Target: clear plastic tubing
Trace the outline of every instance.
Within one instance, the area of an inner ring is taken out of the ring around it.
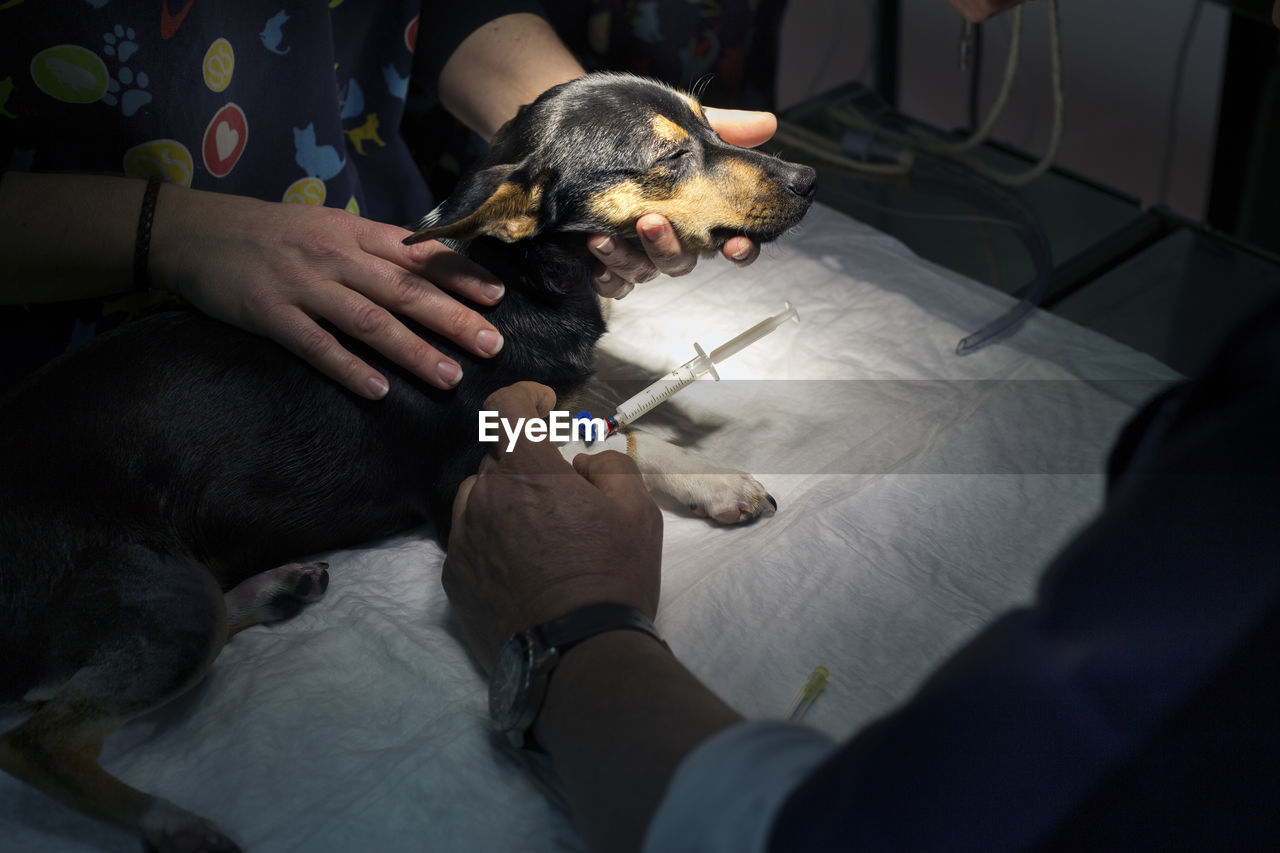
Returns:
[[[790,320],[799,323],[798,311],[787,301],[783,311],[758,323],[715,349],[709,355],[695,342],[696,357],[660,378],[637,394],[620,404],[614,418],[619,425],[624,425],[632,422],[666,400],[701,376],[708,373],[716,380],[720,378],[714,366],[774,331],[777,327]]]

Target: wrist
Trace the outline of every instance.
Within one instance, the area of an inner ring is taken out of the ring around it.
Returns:
[[[153,228],[160,192],[163,183],[159,178],[153,177],[147,180],[141,201],[137,226],[135,232],[134,252],[132,274],[133,290],[140,291],[155,289],[149,269],[149,259]]]
[[[190,253],[186,243],[189,238],[188,228],[192,227],[186,220],[192,197],[197,191],[177,185],[169,185],[163,188],[157,201],[155,218],[152,224],[149,257],[149,279],[151,288],[182,295],[179,284],[184,276],[182,260]]]
[[[666,646],[648,617],[627,604],[595,603],[575,610],[564,615],[513,634],[499,652],[493,668],[489,694],[490,715],[496,727],[513,745],[537,748],[532,726],[543,705],[550,679],[568,653],[583,643],[601,634],[616,632],[637,633],[666,651]]]
[[[592,850],[637,850],[649,822],[678,765],[700,742],[743,719],[698,681],[673,655],[647,637],[629,631],[612,631],[579,644],[567,654],[550,681],[541,713],[534,723],[534,734],[565,783],[576,821]]]
[[[239,234],[261,232],[267,220],[257,209],[267,207],[271,203],[248,197],[204,191],[170,184],[165,185],[158,200],[156,215],[152,228],[149,265],[151,285],[154,289],[168,291],[198,304],[199,300],[193,298],[193,286],[204,270],[213,267],[201,258],[216,256],[216,268],[230,279],[241,273],[235,268],[244,261],[241,248],[227,239],[237,240]]]
[[[584,707],[615,695],[616,686],[628,679],[630,673],[655,671],[669,665],[679,666],[670,649],[635,631],[616,630],[601,633],[579,643],[565,653],[549,680],[541,711],[535,719],[532,728],[535,739],[551,754],[580,728],[580,718]]]

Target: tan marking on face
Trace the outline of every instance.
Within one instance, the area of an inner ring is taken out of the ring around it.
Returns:
[[[704,254],[713,253],[715,248],[711,232],[717,228],[741,231],[756,230],[772,221],[785,206],[782,188],[757,167],[739,160],[730,160],[721,164],[714,174],[698,174],[679,182],[670,193],[656,192],[637,180],[626,181],[598,195],[590,204],[591,214],[624,232],[634,228],[635,221],[645,213],[656,212],[668,217],[684,248]]]
[[[652,117],[651,122],[653,132],[658,138],[668,141],[677,143],[687,140],[689,136],[686,130],[675,122],[663,115],[657,114]]]

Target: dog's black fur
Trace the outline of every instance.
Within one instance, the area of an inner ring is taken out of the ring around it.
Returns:
[[[580,387],[591,373],[593,349],[605,326],[592,285],[585,233],[632,235],[638,211],[621,202],[675,198],[691,179],[745,183],[725,189],[765,199],[739,217],[671,215],[685,245],[712,252],[735,232],[770,241],[800,220],[812,195],[813,171],[725,144],[700,117],[697,103],[659,84],[619,75],[595,75],[549,91],[503,128],[485,161],[410,239],[444,238],[505,281],[506,296],[486,314],[506,339],[500,355],[481,360],[428,333],[430,342],[462,363],[465,379],[453,391],[437,391],[353,340],[343,341],[391,379],[388,397],[372,403],[347,392],[274,343],[190,311],[167,312],[129,325],[46,367],[12,392],[0,407],[0,701],[53,696],[27,724],[0,737],[0,766],[87,812],[163,844],[166,836],[136,815],[104,814],[94,784],[68,787],[58,766],[94,757],[103,737],[127,719],[166,701],[199,679],[234,626],[221,608],[220,592],[285,561],[363,542],[431,520],[444,535],[455,490],[482,458],[475,415],[490,392],[518,380],[539,380],[563,396]],[[259,604],[286,616],[328,579],[313,570]]]

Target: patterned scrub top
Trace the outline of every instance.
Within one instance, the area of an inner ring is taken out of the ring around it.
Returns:
[[[441,68],[460,42],[483,23],[510,12],[537,10],[531,0],[474,0],[464,5],[403,0],[275,0],[266,4],[181,0],[0,0],[0,170],[118,174],[273,201],[327,205],[380,221],[407,226],[432,208],[431,194],[399,130],[413,76],[430,101]],[[87,303],[0,308],[0,391],[32,368],[138,312],[138,294]],[[431,12],[419,39],[420,5]]]
[[[369,3],[351,0],[246,4],[185,0],[146,3],[135,0],[27,0],[0,12],[0,111],[0,166],[15,170],[100,172],[159,178],[183,186],[252,196],[266,200],[329,205],[383,221],[407,223],[430,209],[430,196],[398,131],[410,78],[419,17],[417,0]]]

